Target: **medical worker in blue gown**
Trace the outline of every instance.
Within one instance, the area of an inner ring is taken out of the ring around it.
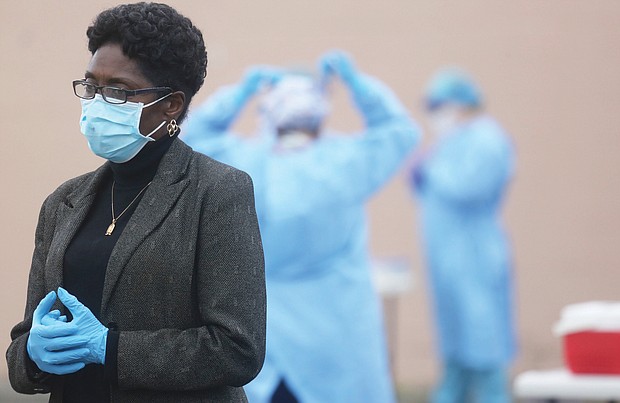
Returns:
[[[257,378],[246,387],[250,402],[355,403],[373,402],[388,403],[395,400],[390,373],[379,298],[374,290],[369,270],[368,234],[365,204],[397,171],[418,140],[419,132],[395,94],[379,81],[357,70],[349,57],[340,52],[330,52],[320,59],[322,78],[314,80],[308,76],[277,72],[268,68],[252,68],[240,83],[220,89],[191,114],[184,128],[184,140],[197,150],[248,172],[254,180],[257,206],[265,252],[268,297],[267,354],[263,369]],[[321,84],[337,78],[347,89],[365,124],[363,133],[340,135],[322,128],[330,106]],[[273,84],[258,102],[264,123],[261,133],[250,139],[235,135],[230,130],[241,111],[264,84]]]
[[[457,70],[443,70],[431,80],[425,97],[431,131],[436,135],[434,144],[424,152],[413,170],[412,181],[421,209],[421,220],[438,331],[440,352],[443,360],[443,377],[433,397],[433,403],[472,402],[501,403],[510,401],[508,388],[507,369],[515,353],[515,339],[513,327],[512,306],[511,256],[509,244],[499,218],[503,201],[514,170],[514,155],[511,143],[505,131],[494,119],[483,113],[479,87],[464,73]]]

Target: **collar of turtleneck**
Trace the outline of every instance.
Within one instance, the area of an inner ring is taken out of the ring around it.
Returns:
[[[110,162],[110,166],[112,170],[115,183],[122,187],[144,186],[153,179],[161,159],[175,140],[176,136],[164,136],[157,141],[147,143],[141,151],[133,158],[129,161],[124,163],[116,163]]]

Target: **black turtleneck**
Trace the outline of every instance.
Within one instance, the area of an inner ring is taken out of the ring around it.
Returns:
[[[161,159],[167,151],[176,137],[165,136],[156,142],[150,142],[130,161],[120,164],[109,162],[110,172],[101,182],[91,209],[69,245],[64,256],[64,278],[63,287],[74,295],[100,319],[100,310],[106,269],[111,252],[144,193],[138,195],[154,177]],[[76,373],[65,376],[65,385],[62,402],[109,402],[109,383],[117,383],[117,354],[119,333],[115,331],[113,324],[102,323],[109,328],[105,366],[91,364]],[[104,234],[112,221],[111,203],[113,183],[114,185],[114,207],[117,220],[115,229],[109,237]],[[119,214],[129,206],[119,219]]]

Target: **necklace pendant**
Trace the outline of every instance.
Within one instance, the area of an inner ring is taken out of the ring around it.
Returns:
[[[113,220],[111,224],[108,227],[105,233],[106,236],[110,236],[114,230],[115,228],[115,220]]]

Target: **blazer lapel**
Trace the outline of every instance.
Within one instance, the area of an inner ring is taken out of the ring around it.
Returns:
[[[56,225],[53,238],[51,242],[46,264],[47,271],[46,280],[46,285],[48,290],[54,290],[62,285],[63,275],[64,256],[67,248],[91,207],[95,197],[96,190],[103,176],[107,170],[107,164],[105,164],[98,169],[72,192],[67,197],[65,203],[60,205],[57,212]]]
[[[156,174],[151,184],[140,201],[113,249],[107,267],[102,298],[101,312],[104,314],[115,286],[123,270],[138,247],[147,237],[167,216],[189,182],[186,178],[186,171],[192,150],[178,139],[173,142],[168,152],[163,157]]]

